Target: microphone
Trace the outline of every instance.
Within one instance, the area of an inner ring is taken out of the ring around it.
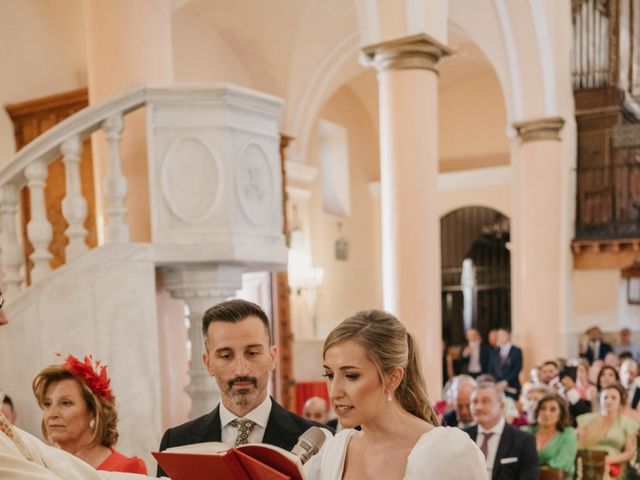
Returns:
[[[298,442],[293,448],[291,452],[299,458],[302,464],[306,463],[313,455],[317,454],[324,443],[326,439],[326,437],[322,430],[318,426],[313,426],[303,433],[299,438]]]

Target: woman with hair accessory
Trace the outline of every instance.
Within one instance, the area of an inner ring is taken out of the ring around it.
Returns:
[[[619,477],[625,480],[630,472],[629,463],[636,455],[636,436],[640,427],[639,423],[623,414],[626,398],[626,391],[621,385],[614,383],[603,387],[600,392],[600,413],[588,413],[577,417],[579,448],[606,451],[605,463],[608,468],[610,477]]]
[[[439,426],[440,421],[427,396],[424,380],[420,371],[417,347],[412,337],[395,317],[383,311],[373,310],[360,312],[344,321],[331,332],[325,341],[323,351],[325,375],[328,379],[330,399],[343,430],[327,441],[321,452],[305,464],[305,478],[312,480],[329,480],[374,478],[414,480],[428,478],[454,480],[486,479],[486,465],[481,451],[465,432],[456,428]]]
[[[115,398],[110,388],[110,380],[107,374],[107,366],[93,361],[92,357],[85,356],[83,362],[70,354],[63,364],[49,366],[37,374],[33,382],[33,391],[39,405],[43,409],[42,431],[46,439],[79,458],[98,470],[146,474],[147,470],[143,461],[137,457],[127,457],[113,448],[118,440],[117,423],[118,419],[115,404]]]
[[[523,430],[535,436],[540,466],[561,470],[565,472],[565,479],[569,480],[573,479],[575,467],[575,459],[577,452],[577,439],[575,429],[571,427],[571,420],[568,406],[566,400],[556,393],[548,393],[539,400],[535,408],[534,424],[522,427]]]

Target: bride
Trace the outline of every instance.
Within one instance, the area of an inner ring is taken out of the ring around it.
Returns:
[[[477,446],[466,433],[456,428],[440,427],[438,418],[427,397],[425,384],[420,371],[417,350],[412,337],[395,317],[382,311],[373,310],[360,312],[344,321],[333,330],[326,339],[323,350],[325,375],[329,381],[330,398],[343,430],[327,441],[323,449],[305,465],[305,478],[312,480],[401,479],[445,478],[449,480],[465,480],[486,479],[487,473],[484,457]]]

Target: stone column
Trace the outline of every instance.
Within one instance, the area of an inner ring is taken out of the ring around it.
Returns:
[[[381,204],[383,307],[399,317],[414,336],[421,350],[422,366],[430,396],[438,399],[442,387],[441,342],[440,222],[436,204],[438,164],[438,75],[436,64],[441,57],[449,53],[448,48],[425,34],[412,36],[363,48],[364,58],[378,71],[380,124]]]
[[[191,343],[190,382],[187,390],[192,402],[189,417],[193,419],[211,411],[220,400],[220,394],[215,379],[210,377],[203,363],[202,356],[205,350],[202,329],[202,318],[207,309],[234,295],[241,287],[244,267],[236,265],[190,264],[182,264],[177,266],[166,267],[162,269],[164,284],[173,297],[183,299],[188,306],[190,323],[189,338]]]
[[[559,134],[565,122],[559,117],[527,121],[514,124],[520,140],[515,147],[512,231],[512,285],[513,307],[512,323],[515,343],[520,344],[525,354],[524,376],[529,367],[542,361],[556,358],[561,351],[561,335],[565,319],[562,300],[566,292],[566,281],[563,277],[565,256],[561,250],[570,248],[563,240],[563,225],[566,207],[563,190],[568,182],[563,164],[565,155]]]
[[[173,78],[171,27],[171,0],[110,0],[105,2],[85,0],[84,4],[87,47],[88,78],[90,103],[93,104],[140,84],[162,85],[171,83]],[[128,213],[126,220],[130,227],[132,242],[150,241],[149,197],[145,113],[142,109],[126,117],[121,147],[123,173],[128,183],[128,194],[125,202]],[[107,169],[106,147],[102,137],[94,136],[93,152],[97,218],[101,220],[105,216],[104,207],[105,188],[103,184]],[[105,237],[99,220],[100,241]]]

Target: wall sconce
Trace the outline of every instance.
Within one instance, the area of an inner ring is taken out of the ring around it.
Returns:
[[[300,250],[290,249],[288,253],[288,278],[290,287],[295,291],[297,295],[301,294],[303,290],[316,290],[322,285],[324,274],[323,268],[312,268],[310,254]]]
[[[288,279],[291,290],[300,300],[309,314],[311,319],[312,333],[314,338],[317,338],[318,334],[317,303],[318,291],[322,284],[324,276],[323,268],[312,267],[311,256],[304,249],[302,240],[304,239],[302,231],[291,231],[291,247],[288,252]]]

